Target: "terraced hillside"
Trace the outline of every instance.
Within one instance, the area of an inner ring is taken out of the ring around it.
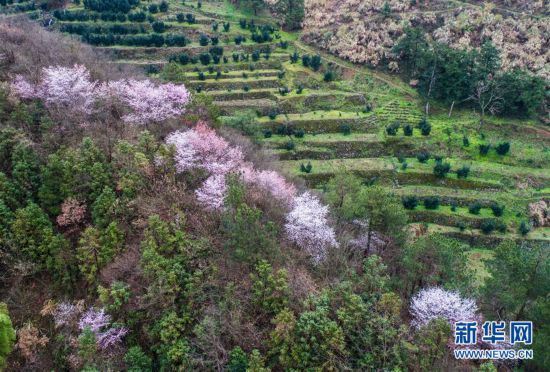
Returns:
[[[480,128],[478,115],[468,110],[455,110],[450,117],[446,109],[434,107],[428,119],[423,121],[422,103],[413,89],[396,78],[332,57],[298,41],[298,35],[280,31],[271,18],[241,13],[227,2],[203,1],[199,9],[197,1],[168,1],[168,10],[152,12],[148,2],[142,16],[104,19],[72,3],[67,10],[47,14],[28,8],[32,16],[64,32],[77,34],[112,57],[113,63],[141,67],[152,75],[164,80],[183,82],[199,96],[209,97],[220,113],[219,123],[241,129],[279,158],[278,166],[292,176],[303,178],[310,187],[322,190],[327,181],[339,172],[350,171],[360,176],[366,185],[377,183],[402,197],[413,226],[458,237],[479,245],[491,245],[504,238],[550,241],[550,228],[531,226],[528,204],[541,200],[550,200],[550,130],[534,121],[489,118]],[[12,11],[13,5],[3,11]]]

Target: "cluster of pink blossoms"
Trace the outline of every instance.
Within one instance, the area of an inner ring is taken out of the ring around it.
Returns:
[[[321,204],[319,199],[307,192],[298,197],[295,186],[288,182],[277,172],[270,170],[256,170],[250,162],[246,162],[241,148],[237,146],[233,146],[204,123],[199,123],[196,127],[187,131],[177,131],[168,136],[167,143],[175,146],[175,159],[178,172],[183,172],[198,168],[206,170],[210,175],[201,187],[195,191],[198,201],[208,209],[213,210],[222,210],[227,190],[226,177],[230,173],[239,175],[244,183],[264,192],[268,192],[276,199],[292,209],[287,216],[285,228],[289,240],[308,252],[312,257],[314,262],[318,263],[326,257],[327,248],[337,245],[334,230],[328,224],[327,216],[328,212],[328,207]]]
[[[256,170],[250,163],[245,161],[243,153],[239,146],[233,146],[205,124],[201,122],[194,128],[184,132],[178,131],[171,134],[167,139],[167,143],[175,146],[175,159],[178,172],[182,172],[197,168],[206,170],[211,175],[196,192],[197,198],[206,208],[214,210],[222,208],[227,188],[225,176],[231,173],[239,174],[246,184],[271,192],[272,196],[281,201],[289,204],[296,193],[295,187],[276,172]]]
[[[60,109],[64,112],[72,112],[87,115],[93,114],[96,109],[101,109],[98,103],[102,101],[115,101],[123,104],[127,112],[122,118],[125,122],[138,124],[157,123],[183,114],[185,107],[190,101],[191,97],[189,91],[182,85],[166,84],[156,85],[148,80],[119,80],[100,83],[91,79],[90,72],[83,65],[76,65],[72,67],[52,66],[43,69],[41,79],[38,84],[29,83],[22,75],[16,76],[11,85],[13,91],[24,99],[42,99],[46,106],[53,109]]]

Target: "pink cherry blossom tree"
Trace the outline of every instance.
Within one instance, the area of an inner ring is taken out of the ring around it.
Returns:
[[[337,246],[338,244],[335,238],[335,232],[328,224],[327,216],[328,212],[328,207],[321,204],[318,198],[308,192],[304,192],[303,194],[295,198],[293,204],[293,208],[288,214],[286,218],[285,230],[289,240],[308,252],[316,264],[326,259],[327,248]]]
[[[191,95],[184,85],[166,84],[155,84],[149,80],[122,80],[100,83],[91,79],[90,72],[82,65],[74,65],[73,67],[51,66],[43,69],[41,79],[38,84],[32,84],[20,75],[16,76],[11,85],[12,90],[23,99],[37,98],[42,99],[49,109],[61,109],[63,114],[67,112],[74,112],[89,115],[93,113],[100,103],[116,101],[125,106],[125,113],[121,116],[125,122],[138,124],[157,123],[182,115],[185,111],[185,106],[191,101]]]
[[[29,82],[25,77],[21,75],[17,75],[11,83],[10,85],[13,92],[23,99],[30,99],[37,98],[38,94],[35,85]]]
[[[191,96],[188,90],[182,85],[177,85],[170,83],[166,84],[156,85],[149,80],[135,80],[130,80],[116,82],[111,88],[115,87],[122,100],[129,107],[130,112],[123,116],[123,120],[129,123],[143,124],[152,123],[157,123],[182,115],[185,110],[185,106],[190,102]]]
[[[472,321],[477,319],[477,306],[474,299],[462,298],[458,292],[454,291],[448,291],[439,287],[429,287],[421,290],[411,299],[410,312],[412,316],[412,325],[419,328],[425,325],[435,318],[442,318],[448,321],[451,325],[457,321]]]

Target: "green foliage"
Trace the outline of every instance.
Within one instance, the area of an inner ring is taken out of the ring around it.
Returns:
[[[480,144],[479,147],[479,151],[480,155],[484,156],[487,155],[491,147],[491,145],[489,144]]]
[[[77,249],[77,258],[79,262],[79,267],[81,272],[89,283],[93,284],[96,280],[99,272],[106,264],[110,263],[116,254],[121,251],[124,243],[124,235],[117,227],[116,222],[111,222],[104,230],[100,230],[94,227],[88,227],[82,234]]]
[[[426,286],[443,285],[452,288],[468,289],[471,278],[471,274],[468,268],[468,263],[464,256],[468,246],[460,241],[437,234],[421,237],[411,244],[402,252],[401,263],[403,267],[404,283],[407,293],[412,294],[417,290]]]
[[[98,287],[97,292],[98,290],[99,299],[106,310],[110,313],[117,313],[129,300],[131,295],[130,288],[125,282],[116,281],[111,283],[110,287],[106,288],[100,285]]]
[[[440,178],[444,178],[450,171],[451,167],[450,163],[439,161],[435,164],[433,171],[434,175],[435,175]]]
[[[468,206],[469,213],[476,215],[478,215],[479,214],[482,207],[482,205],[478,202],[474,202]]]
[[[126,364],[128,372],[143,372],[152,371],[152,361],[150,357],[145,354],[139,346],[133,346],[129,348],[124,357],[124,361]]]
[[[447,345],[449,338],[451,335],[451,327],[447,321],[441,318],[432,320],[428,325],[422,327],[415,335],[414,344],[414,361],[420,370],[440,370],[445,369],[445,360],[447,352]]]
[[[429,160],[431,156],[429,152],[423,151],[419,153],[416,155],[417,159],[420,163],[425,163]]]
[[[414,196],[404,196],[402,199],[403,207],[404,205],[405,209],[412,210],[414,210],[418,204],[418,198]]]
[[[252,282],[252,303],[259,307],[267,314],[276,314],[283,310],[288,304],[289,300],[290,290],[288,283],[287,274],[286,270],[282,269],[274,272],[271,266],[267,261],[261,260],[255,267],[255,272],[250,275]]]
[[[470,167],[466,165],[465,165],[460,168],[456,170],[457,176],[459,178],[463,178],[463,179],[467,178],[470,172]]]
[[[261,210],[255,207],[248,206],[242,199],[229,204],[229,210],[224,214],[223,221],[223,230],[226,237],[225,245],[234,255],[238,260],[250,263],[256,261],[258,258],[276,254],[277,249],[276,238],[276,227],[273,222],[265,219]],[[244,187],[232,181],[230,188],[238,189]]]
[[[387,135],[393,136],[397,135],[398,130],[400,127],[400,123],[398,122],[394,122],[386,127],[386,131]]]
[[[300,171],[304,173],[311,173],[312,169],[312,165],[311,162],[306,163],[308,164],[301,163],[300,167]]]
[[[141,245],[142,252],[141,259],[141,266],[144,276],[148,282],[148,294],[157,306],[164,308],[169,308],[175,304],[178,299],[189,295],[194,289],[192,283],[203,275],[201,271],[195,268],[195,260],[202,256],[206,244],[200,240],[190,239],[184,231],[178,225],[161,220],[158,215],[149,216],[148,223]],[[181,220],[184,216],[177,216]]]
[[[97,353],[96,337],[94,333],[91,329],[87,327],[81,333],[78,338],[78,355],[83,361],[85,365],[92,364]]]
[[[500,143],[495,147],[496,153],[503,156],[509,153],[510,149],[510,143],[508,142],[501,142],[503,143]]]
[[[428,197],[424,198],[423,203],[425,208],[431,210],[435,210],[439,208],[440,202],[440,198],[436,196],[430,196],[432,197]]]
[[[525,221],[521,221],[519,229],[520,234],[523,236],[527,235],[531,230],[531,225],[529,222]]]
[[[229,354],[229,359],[228,363],[226,367],[227,371],[232,372],[246,372],[248,369],[248,358],[245,352],[237,345]]]
[[[15,343],[16,337],[15,330],[12,325],[7,306],[5,303],[0,302],[0,370],[3,370],[6,364],[7,357],[11,352]]]
[[[54,241],[54,233],[52,225],[47,216],[40,208],[39,206],[33,203],[29,203],[25,208],[19,209],[15,213],[15,217],[11,227],[12,241],[17,251],[21,254],[23,258],[37,265],[41,270],[52,266],[54,258],[57,252],[56,247],[52,244]]]
[[[109,187],[105,187],[102,192],[97,198],[93,204],[91,208],[92,218],[95,225],[101,228],[106,227],[114,219],[115,213],[115,207],[117,198],[113,190]]]
[[[502,216],[504,212],[505,206],[497,204],[498,203],[492,203],[490,207],[495,217],[500,217]]]
[[[260,125],[258,124],[256,115],[253,110],[236,111],[235,114],[228,118],[223,121],[224,124],[228,126],[236,129],[240,131],[244,134],[248,136],[255,136],[259,133],[260,129]]]
[[[336,214],[341,217],[349,219],[353,218],[355,216],[356,200],[356,195],[360,192],[362,184],[361,180],[356,176],[350,173],[337,173],[327,184],[325,193],[326,199]]]
[[[487,300],[489,307],[492,311],[491,318],[495,318],[499,315],[507,319],[530,319],[537,325],[536,321],[541,319],[534,319],[534,311],[538,305],[542,305],[547,302],[546,295],[550,288],[550,250],[547,244],[541,243],[530,246],[524,243],[519,245],[512,241],[504,241],[495,248],[493,259],[487,262],[488,271],[491,275],[486,279],[483,293]],[[544,324],[543,321],[537,324]]]

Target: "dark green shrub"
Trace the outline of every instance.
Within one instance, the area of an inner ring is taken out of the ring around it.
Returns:
[[[148,9],[150,13],[154,14],[158,13],[159,10],[158,5],[153,3],[149,5]]]
[[[316,55],[312,57],[310,63],[311,68],[315,71],[317,71],[320,69],[322,62],[321,57],[320,55]]]
[[[277,126],[276,130],[276,134],[283,136],[290,136],[294,133],[294,129],[286,124],[281,124]]]
[[[466,227],[466,224],[462,221],[458,221],[457,224],[457,226],[461,232],[465,231]]]
[[[213,46],[213,47],[209,49],[209,53],[214,56],[214,55],[221,56],[223,55],[224,51],[223,47],[217,46]]]
[[[404,196],[402,199],[402,203],[405,209],[412,210],[413,210],[417,207],[418,203],[418,198],[414,196]]]
[[[305,136],[305,132],[304,130],[300,128],[301,129],[296,129],[294,135],[297,138],[303,138]]]
[[[199,72],[198,77],[199,80],[204,81],[206,78],[204,73],[203,72]]]
[[[196,19],[194,15],[190,13],[187,13],[185,17],[187,22],[190,24],[192,24],[196,23]]]
[[[162,33],[166,30],[164,22],[159,21],[152,23],[152,28],[154,32],[161,33]]]
[[[406,171],[407,167],[408,169],[408,164],[406,161],[401,164],[401,169],[404,171]]]
[[[468,206],[469,213],[476,215],[478,215],[479,214],[482,207],[482,205],[478,202],[474,202]]]
[[[524,236],[528,234],[531,230],[531,226],[529,222],[525,221],[522,221],[519,227],[519,231],[522,236]]]
[[[271,138],[272,136],[272,131],[267,129],[263,131],[264,137],[264,138],[268,139],[266,138]]]
[[[164,13],[168,11],[169,6],[167,2],[166,1],[162,1],[159,6],[159,11]]]
[[[386,127],[386,133],[391,136],[395,136],[397,133],[400,126],[400,123],[398,122],[394,122]]]
[[[242,29],[246,29],[247,25],[247,20],[245,19],[240,19],[239,22],[239,24]]]
[[[185,22],[185,15],[182,13],[178,13],[176,16],[176,18],[177,22],[181,23]]]
[[[219,64],[220,62],[220,56],[216,55],[213,55],[212,58],[214,64]]]
[[[502,156],[507,154],[510,150],[510,143],[508,142],[501,142],[503,143],[499,143],[495,148],[497,154],[502,155]]]
[[[282,49],[286,50],[288,47],[288,42],[286,41],[282,41],[279,43],[279,47]]]
[[[468,177],[470,171],[470,167],[465,165],[462,166],[462,167],[456,170],[457,176],[459,178],[464,178],[464,179]]]
[[[223,31],[225,32],[229,32],[230,28],[230,24],[229,22],[225,22],[223,25]]]
[[[278,74],[278,79],[283,79],[285,75],[285,71],[279,71]]]
[[[425,208],[429,210],[435,210],[439,208],[440,202],[440,198],[436,196],[431,196],[433,197],[428,197],[424,198],[423,203]]]
[[[297,88],[296,89],[296,94],[302,94],[304,88],[303,85],[299,84]]]
[[[452,200],[454,201],[451,201],[450,206],[450,208],[452,212],[456,212],[457,208],[457,206],[456,201]]]
[[[469,137],[464,136],[462,142],[463,140],[463,145],[464,147],[468,147],[470,146],[470,142],[468,138]]]
[[[238,62],[239,60],[239,54],[235,53],[233,53],[232,56],[232,58],[234,62]]]
[[[219,27],[219,24],[218,23],[214,21],[211,26],[212,26],[212,30],[215,32],[217,32]]]
[[[489,144],[480,144],[479,147],[479,151],[480,155],[484,155],[483,156],[487,155],[491,147],[491,145]]]
[[[260,58],[260,51],[258,50],[254,50],[251,55],[253,61],[255,62],[259,60]]]
[[[286,96],[286,95],[291,92],[290,91],[288,87],[282,87],[284,88],[279,88],[278,90],[280,95],[282,96]]]
[[[330,82],[335,80],[335,73],[331,70],[329,70],[324,73],[324,77],[323,78],[324,82]]]
[[[421,151],[423,152],[418,153],[416,157],[419,162],[422,163],[426,163],[430,158],[430,153],[426,151]]]
[[[302,56],[302,63],[304,67],[308,67],[310,66],[311,58],[309,55],[305,54],[303,55]]]
[[[277,109],[273,109],[269,111],[268,116],[270,120],[275,120],[278,115],[279,114]]]
[[[209,65],[211,62],[211,55],[208,53],[203,53],[199,55],[199,59],[201,63],[201,64],[205,65]]]
[[[427,136],[430,135],[431,131],[431,124],[425,119],[424,119],[420,122],[419,127],[420,131],[421,129],[421,133],[423,136]]]
[[[234,38],[234,40],[236,45],[241,45],[241,43],[245,41],[245,38],[241,35],[239,35]]]
[[[495,217],[500,217],[502,216],[504,212],[505,206],[500,205],[496,203],[492,203],[490,207]]]
[[[250,91],[250,86],[246,85],[243,87],[244,92],[245,91],[246,92]]]
[[[485,220],[481,222],[480,227],[481,231],[485,234],[489,234],[495,230],[496,226],[496,224],[494,220]]]
[[[312,166],[310,162],[309,162],[305,165],[302,163],[300,166],[300,168],[301,172],[310,174],[312,170]]]
[[[495,223],[495,229],[501,233],[506,233],[507,229],[507,225],[502,221],[500,220],[496,220]]]
[[[407,136],[412,136],[413,134],[413,128],[410,124],[406,124],[403,128],[404,135]]]
[[[296,50],[295,52],[294,50],[294,53],[290,55],[290,62],[293,64],[297,63],[297,62],[299,59],[299,55]]]
[[[214,45],[218,45],[219,43],[219,37],[217,36],[212,36],[211,39],[211,44]]]
[[[285,143],[284,148],[289,151],[291,151],[295,149],[295,143],[293,141],[289,141]]]
[[[341,124],[339,130],[340,128],[340,133],[344,135],[350,135],[351,133],[351,129],[350,125],[346,124]]]
[[[209,44],[210,40],[208,36],[204,34],[201,34],[199,38],[199,44],[202,46],[207,46]]]
[[[449,172],[451,168],[451,167],[450,163],[445,163],[441,161],[437,161],[436,164],[433,169],[433,173],[438,177],[440,178],[444,178]]]

